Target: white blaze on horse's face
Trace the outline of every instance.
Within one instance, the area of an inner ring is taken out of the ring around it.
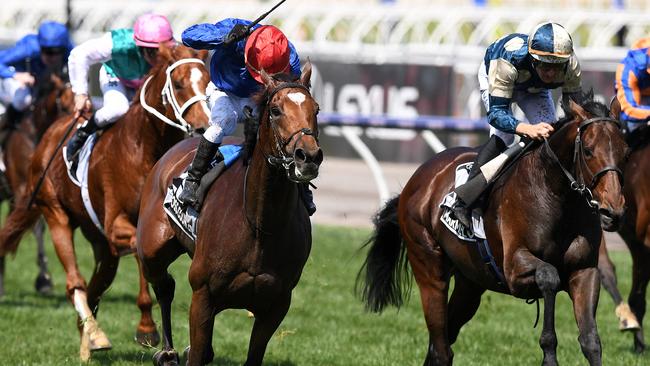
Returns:
[[[306,95],[303,93],[299,92],[295,92],[293,93],[289,93],[288,92],[287,97],[297,105],[300,107],[302,103],[306,100]]]
[[[199,84],[203,76],[203,72],[199,68],[193,67],[190,73],[190,81],[192,89],[195,95],[203,95],[200,89]],[[207,104],[206,100],[201,100],[200,103],[202,107],[205,114],[209,117],[210,115],[210,111]]]

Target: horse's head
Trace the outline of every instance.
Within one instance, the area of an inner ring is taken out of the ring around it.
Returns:
[[[209,81],[209,75],[204,63],[205,51],[196,51],[182,45],[171,47],[161,45],[158,53],[157,60],[140,92],[140,101],[144,108],[166,123],[176,126],[188,132],[192,129],[207,128],[210,113],[206,100],[205,91]]]
[[[625,201],[622,189],[622,173],[628,150],[618,120],[620,112],[614,108],[610,113],[603,104],[592,101],[588,101],[580,105],[570,100],[568,109],[578,127],[574,143],[574,169],[577,181],[575,190],[583,189],[586,194],[591,206],[598,211],[601,219],[601,225],[604,230],[613,231],[617,229],[625,209]]]
[[[317,115],[320,108],[309,92],[311,72],[311,65],[308,61],[299,80],[290,80],[282,76],[271,77],[262,70],[262,77],[264,81],[265,88],[259,96],[260,125],[259,130],[259,143],[263,153],[270,164],[283,167],[286,171],[288,178],[295,182],[307,182],[317,177],[320,164],[323,160],[323,153],[319,145],[318,136]]]
[[[38,81],[35,94],[34,111],[33,117],[38,136],[41,136],[49,126],[57,119],[62,116],[72,114],[74,107],[74,94],[72,91],[67,73],[60,73],[50,72]]]

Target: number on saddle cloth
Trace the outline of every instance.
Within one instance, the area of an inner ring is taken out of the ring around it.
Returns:
[[[177,198],[182,190],[182,182],[187,173],[187,170],[179,177],[172,180],[172,184],[168,188],[167,193],[163,202],[163,207],[169,218],[173,222],[190,238],[193,243],[196,239],[196,226],[201,206],[210,187],[226,168],[233,164],[241,155],[243,147],[240,145],[223,145],[218,148],[225,159],[217,164],[214,158],[211,163],[211,168],[202,178],[197,192],[198,200],[197,207],[184,207]],[[194,248],[189,246],[188,250],[193,254]]]

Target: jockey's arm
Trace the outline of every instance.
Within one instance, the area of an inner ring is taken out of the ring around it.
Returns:
[[[72,49],[68,59],[68,68],[72,90],[77,95],[88,95],[88,73],[91,65],[104,62],[111,60],[111,54],[113,46],[111,34],[107,33],[99,38],[89,40]]]
[[[650,106],[643,104],[642,96],[650,93],[650,87],[642,91],[639,85],[639,79],[648,79],[650,76],[646,68],[634,67],[627,58],[618,66],[616,74],[616,85],[617,97],[621,105],[622,112],[621,119],[630,122],[637,123],[647,121],[650,117]]]
[[[246,20],[233,18],[228,18],[214,24],[208,23],[195,24],[184,30],[181,36],[181,39],[184,45],[196,49],[215,49],[221,46],[234,26],[238,24],[248,25],[252,22]]]
[[[31,49],[39,45],[31,45],[29,40],[26,38],[31,36],[27,36],[17,42],[15,46],[4,50],[0,51],[0,78],[4,79],[13,77],[17,73],[12,65],[16,64],[27,59],[38,55],[38,50]]]

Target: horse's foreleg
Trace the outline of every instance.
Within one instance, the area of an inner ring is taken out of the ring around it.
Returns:
[[[569,293],[573,302],[575,316],[579,330],[579,340],[581,347],[583,353],[588,360],[590,365],[601,365],[602,362],[601,357],[602,352],[600,340],[597,329],[595,317],[599,296],[600,283],[598,269],[594,268],[587,268],[572,273],[569,279]]]
[[[546,263],[537,268],[535,274],[535,281],[543,295],[544,301],[543,327],[540,339],[540,345],[544,352],[543,365],[557,365],[557,358],[556,354],[557,344],[557,339],[554,322],[555,314],[555,301],[557,293],[560,287],[560,280],[558,272],[552,265]]]
[[[645,349],[645,343],[643,333],[643,320],[646,309],[646,291],[648,283],[650,280],[650,268],[647,267],[650,262],[650,254],[642,245],[641,248],[631,252],[633,261],[633,268],[632,285],[630,291],[628,302],[632,311],[635,315],[640,325],[640,329],[634,332],[634,347],[636,352],[643,352]]]
[[[289,292],[280,297],[269,307],[268,311],[254,311],[255,315],[255,320],[249,344],[248,355],[244,366],[250,366],[261,365],[266,349],[268,343],[273,334],[277,329],[287,313],[291,302],[291,293]],[[192,347],[195,345],[192,342]]]
[[[537,290],[541,291],[544,301],[544,316],[543,329],[540,338],[540,345],[544,353],[543,365],[557,365],[556,349],[557,347],[557,337],[555,331],[554,319],[555,313],[555,299],[561,283],[557,270],[551,265],[541,260],[525,249],[520,249],[504,257],[504,270],[507,282],[511,292],[515,296],[523,298],[530,298]]]
[[[139,257],[136,254],[135,258],[138,265],[139,283],[139,288],[140,288],[137,300],[137,305],[141,312],[141,318],[137,328],[135,339],[141,345],[150,347],[158,345],[160,341],[160,336],[156,329],[156,326],[153,320],[151,311],[152,307],[152,299],[150,295],[147,282],[143,274],[142,267]]]
[[[48,262],[44,247],[44,237],[45,223],[42,217],[40,217],[32,229],[37,243],[37,262],[39,269],[39,273],[35,281],[35,289],[41,294],[48,295],[52,292],[53,286],[52,280],[48,268]]]
[[[214,355],[211,344],[214,324],[215,310],[210,298],[209,290],[207,286],[202,287],[193,291],[192,299],[190,309],[190,344],[191,346],[187,363],[188,366],[209,364],[214,357]],[[256,333],[257,318],[251,338],[251,344]],[[254,363],[261,365],[261,358],[259,363]],[[246,365],[250,365],[247,359]],[[250,358],[250,347],[249,349],[249,360]]]
[[[459,272],[454,275],[454,288],[448,304],[449,313],[448,328],[449,344],[455,343],[460,330],[475,314],[479,307],[482,293],[483,294],[485,289],[476,285]]]
[[[617,286],[617,281],[615,267],[610,258],[606,247],[604,234],[603,236],[599,248],[599,253],[598,268],[602,285],[612,298],[616,306],[615,313],[619,321],[619,330],[626,331],[638,330],[640,326],[634,314],[627,303],[622,298]]]

